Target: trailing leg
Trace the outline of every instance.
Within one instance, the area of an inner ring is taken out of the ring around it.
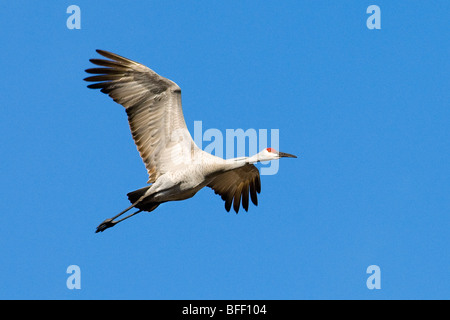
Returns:
[[[116,221],[114,220],[117,216],[107,219],[98,226],[95,233],[102,232],[107,229],[114,226],[118,223],[135,215],[141,212],[142,210],[139,209],[139,210],[121,219]]]

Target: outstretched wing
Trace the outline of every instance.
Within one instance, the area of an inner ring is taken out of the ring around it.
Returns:
[[[259,170],[252,164],[247,164],[245,166],[225,172],[215,177],[208,185],[208,187],[212,188],[216,194],[219,194],[225,202],[225,210],[230,211],[232,203],[234,210],[238,213],[240,206],[241,198],[243,208],[248,212],[249,198],[249,193],[252,202],[256,205],[258,204],[257,199],[257,193],[261,193],[261,187]]]
[[[90,59],[92,63],[102,67],[89,69],[85,72],[96,75],[85,78],[84,80],[97,83],[88,85],[89,88],[98,89],[107,94],[116,102],[125,107],[132,135],[140,155],[144,162],[149,176],[149,183],[153,182],[162,174],[171,168],[187,150],[180,150],[180,146],[189,150],[196,147],[186,126],[182,111],[181,98],[181,90],[175,83],[159,75],[144,65],[112,53],[97,49],[98,53],[111,60],[97,59]]]

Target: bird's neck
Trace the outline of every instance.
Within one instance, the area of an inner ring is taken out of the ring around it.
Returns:
[[[230,169],[235,169],[243,166],[247,164],[251,164],[255,163],[259,161],[257,155],[255,155],[251,157],[242,157],[230,159],[226,159],[225,162],[226,166]]]

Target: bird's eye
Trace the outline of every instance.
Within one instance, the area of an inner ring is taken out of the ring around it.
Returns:
[[[266,150],[271,153],[275,153],[275,149],[271,148],[267,148]]]

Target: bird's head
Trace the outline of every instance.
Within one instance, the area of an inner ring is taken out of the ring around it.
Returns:
[[[280,152],[276,150],[273,148],[267,148],[263,150],[257,155],[258,157],[258,161],[265,161],[276,160],[284,157],[293,158],[297,158],[297,156],[291,154]]]

